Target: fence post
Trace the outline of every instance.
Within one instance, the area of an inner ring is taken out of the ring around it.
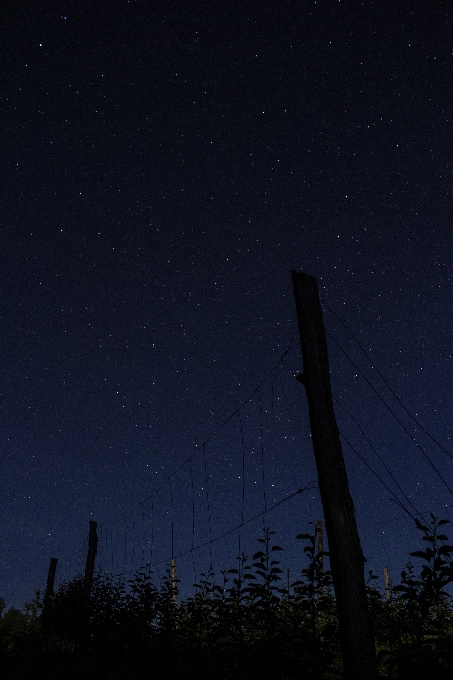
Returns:
[[[171,563],[171,585],[172,597],[175,608],[175,611],[178,607],[178,598],[177,579],[176,564],[176,560],[172,558]]]
[[[391,596],[389,579],[389,575],[388,568],[384,566],[384,581],[385,595],[387,603],[391,603]]]
[[[92,584],[98,542],[97,529],[97,522],[90,520],[89,541],[84,578],[84,583],[86,594],[90,596]]]
[[[313,446],[318,475],[318,480],[329,546],[330,563],[334,585],[339,623],[340,644],[343,660],[343,671],[345,680],[377,680],[378,676],[374,640],[369,616],[364,575],[364,561],[347,476],[338,429],[333,408],[327,345],[317,284],[315,277],[293,271],[292,275],[303,361],[303,373],[297,378],[305,387],[307,397]]]
[[[55,578],[58,559],[51,556],[49,567],[45,593],[44,600],[44,607],[49,605],[54,595],[54,584]]]

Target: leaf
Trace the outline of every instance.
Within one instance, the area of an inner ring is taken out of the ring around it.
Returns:
[[[298,534],[296,537],[296,539],[313,539],[313,537],[309,534]]]
[[[396,585],[398,586],[394,586],[393,589],[394,592],[405,592],[407,590],[405,586],[403,585]]]
[[[256,559],[261,557],[265,557],[265,553],[261,551],[259,551],[253,555],[253,560],[257,560]]]
[[[441,555],[448,555],[452,553],[453,551],[453,546],[451,545],[442,545],[438,550],[438,554]]]
[[[421,522],[416,518],[415,517],[415,522],[418,529],[428,532],[429,531],[429,527],[426,526],[421,524]]]
[[[258,568],[262,565],[258,565],[257,569],[256,570],[259,576],[263,577],[265,576],[265,572],[262,568]]]
[[[437,556],[439,557],[436,557],[433,563],[433,571],[435,572],[439,572],[442,567],[445,563],[445,561],[441,556]]]
[[[283,548],[277,545],[273,546],[272,545],[271,551],[283,551]]]
[[[415,551],[410,553],[411,556],[420,557],[418,558],[424,559],[429,561],[432,557],[434,555],[434,551],[429,548],[428,548],[424,551]]]

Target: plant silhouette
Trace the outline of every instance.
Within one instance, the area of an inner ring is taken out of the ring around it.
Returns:
[[[269,528],[264,528],[258,540],[258,550],[249,558],[243,553],[237,557],[235,565],[216,574],[212,566],[200,575],[192,596],[177,604],[175,600],[175,584],[169,567],[161,581],[157,583],[148,564],[127,580],[101,571],[94,576],[90,595],[86,591],[83,576],[78,574],[69,582],[61,584],[53,598],[45,603],[39,592],[23,612],[2,610],[0,621],[0,661],[3,680],[28,679],[71,680],[80,679],[113,680],[125,678],[205,678],[209,680],[263,680],[271,678],[315,680],[341,678],[341,660],[338,641],[338,625],[330,571],[323,566],[328,560],[328,552],[317,553],[316,532],[296,535],[303,545],[300,575],[289,587],[283,587],[281,562],[282,548],[274,541],[276,534]],[[424,548],[410,553],[411,560],[402,572],[400,582],[390,590],[390,600],[377,588],[377,577],[369,571],[367,587],[381,676],[398,680],[451,680],[453,665],[453,610],[450,589],[453,580],[452,547],[444,531],[448,522],[431,514],[428,523],[417,522]]]

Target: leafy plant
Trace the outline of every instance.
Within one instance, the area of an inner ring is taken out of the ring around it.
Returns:
[[[154,677],[176,677],[230,680],[261,680],[265,677],[312,680],[331,680],[341,676],[337,618],[330,571],[324,569],[325,552],[317,552],[316,532],[299,534],[306,563],[301,567],[300,577],[289,587],[282,588],[281,547],[274,543],[275,532],[266,527],[258,539],[259,549],[250,561],[244,554],[238,556],[235,567],[215,573],[211,567],[199,576],[194,595],[177,605],[175,598],[175,584],[169,568],[160,584],[155,585],[149,565],[139,570],[128,580],[101,572],[94,576],[91,593],[88,597],[82,574],[63,584],[45,607],[39,593],[23,612],[10,610],[0,618],[0,662],[5,680],[23,677],[32,680],[46,676],[53,680],[95,677],[100,680],[143,677],[143,667],[150,668]],[[444,532],[447,522],[430,514],[430,522],[416,524],[423,535],[424,548],[409,554],[421,567],[410,562],[402,572],[400,583],[392,589],[389,602],[376,586],[376,577],[371,570],[368,574],[367,592],[375,629],[377,649],[382,676],[399,680],[450,680],[453,667],[453,607],[449,588],[453,582],[452,549]]]
[[[280,595],[282,591],[280,584],[282,572],[279,559],[275,559],[275,553],[283,550],[280,546],[272,544],[272,537],[276,533],[268,528],[264,528],[262,537],[258,538],[258,542],[262,544],[262,549],[254,554],[252,566],[255,571],[248,587],[251,608],[253,612],[255,624],[258,628],[260,636],[272,636],[277,620],[276,614],[280,603]]]
[[[377,637],[380,641],[380,650],[379,654],[383,668],[394,677],[404,680],[450,678],[453,665],[453,613],[451,605],[451,595],[446,589],[449,584],[453,582],[453,569],[451,561],[453,546],[448,544],[448,536],[439,528],[448,524],[449,520],[440,520],[430,512],[430,520],[426,525],[416,519],[416,526],[423,534],[422,540],[429,545],[425,549],[411,552],[410,556],[423,561],[418,571],[413,563],[409,562],[401,574],[401,582],[393,588],[391,602],[382,605],[377,628]]]

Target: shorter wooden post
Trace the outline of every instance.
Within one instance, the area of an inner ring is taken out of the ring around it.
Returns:
[[[384,566],[384,582],[385,596],[387,603],[391,603],[391,595],[390,590],[389,575],[388,568]]]
[[[55,578],[58,559],[51,556],[49,567],[45,593],[44,600],[44,610],[46,610],[50,604],[51,600],[53,599],[54,593],[54,584]]]
[[[54,584],[58,559],[51,556],[49,567],[45,593],[44,598],[42,616],[42,620],[44,639],[44,649],[46,649],[52,634],[51,604],[54,596]]]
[[[90,521],[89,540],[88,550],[85,569],[84,580],[85,590],[88,596],[90,595],[91,591],[97,548],[98,543],[97,528],[97,522],[93,521]]]
[[[177,597],[178,593],[177,586],[176,560],[172,558],[171,563],[171,581],[172,597],[174,605],[177,610],[178,607],[178,601]]]

